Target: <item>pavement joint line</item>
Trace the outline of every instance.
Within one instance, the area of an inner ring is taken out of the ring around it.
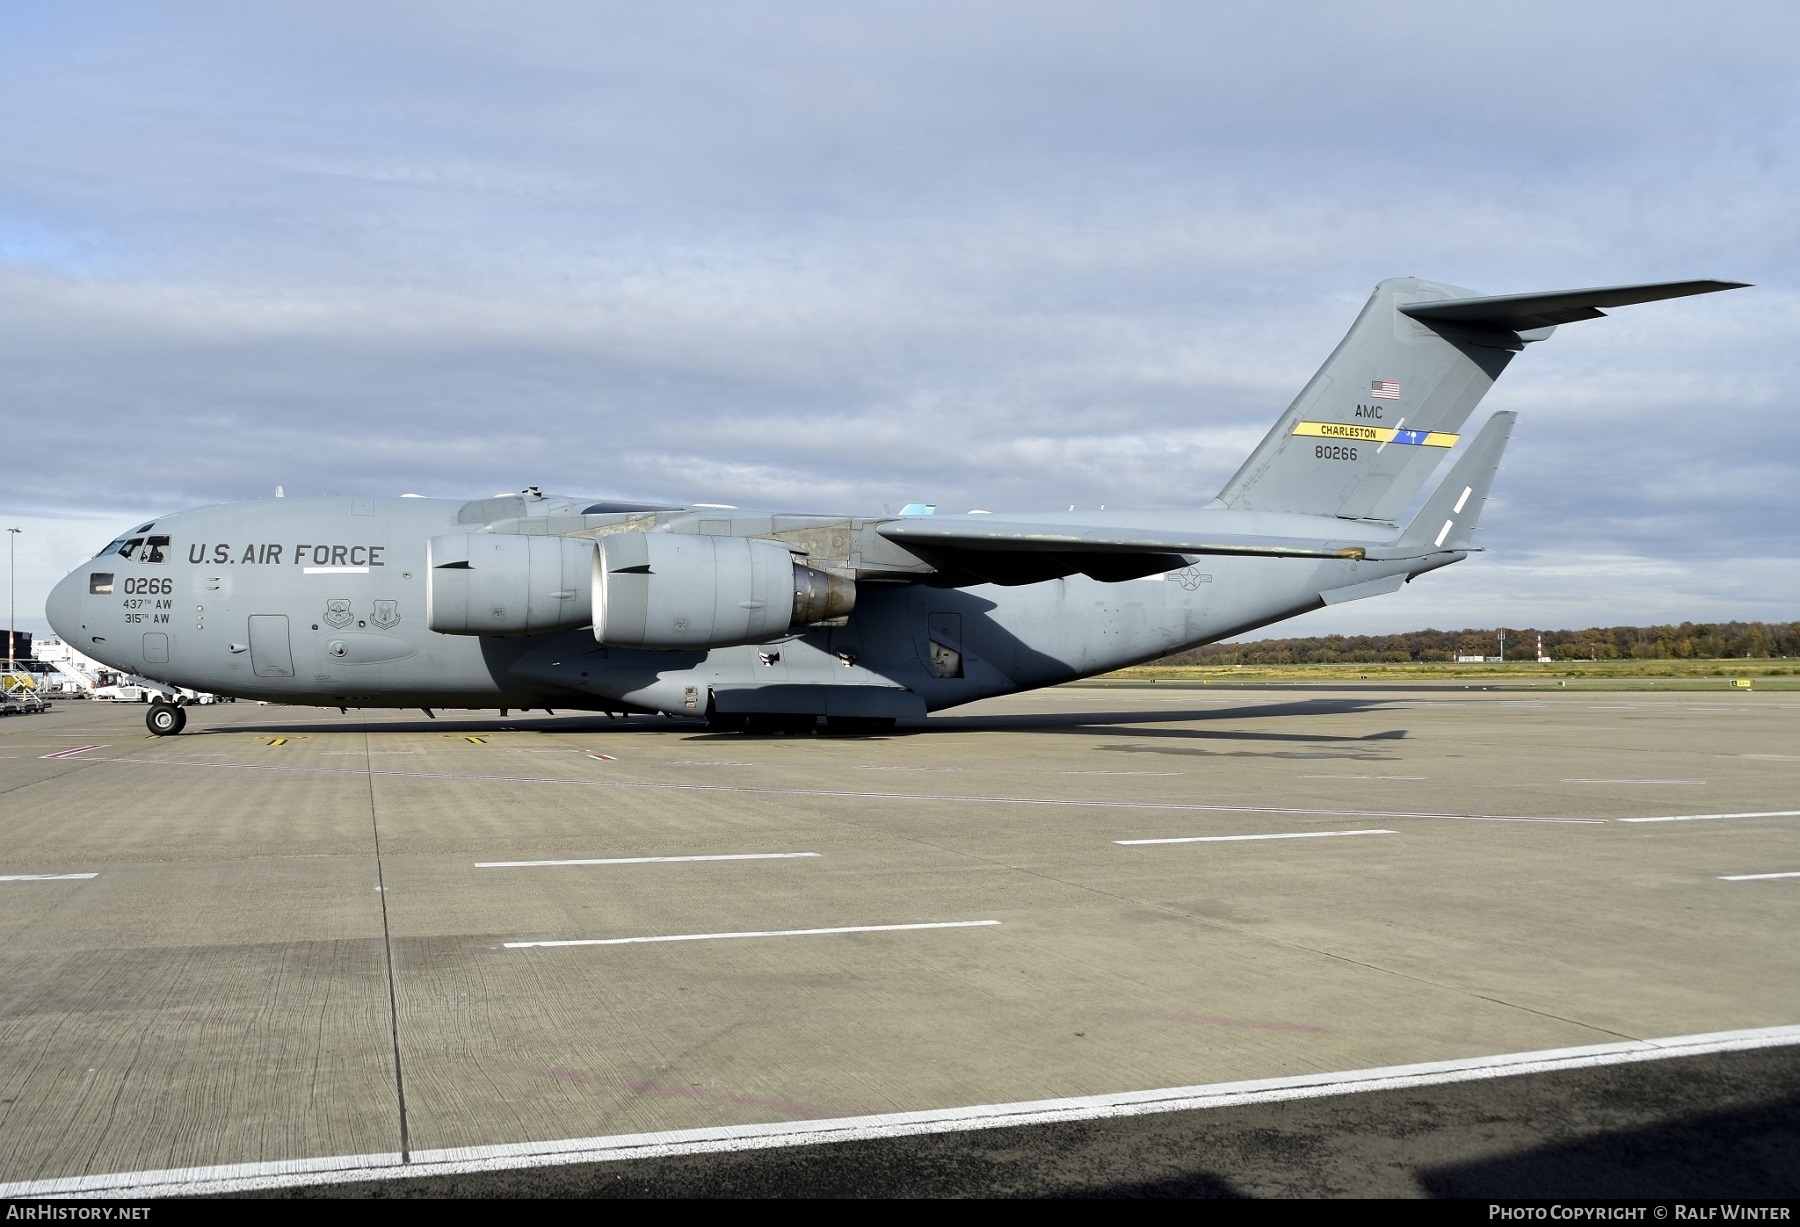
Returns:
[[[1118,840],[1111,841],[1116,845],[1129,846],[1247,841],[1397,834],[1395,830],[1381,829],[1277,833],[1242,835],[1208,836]]]
[[[1702,814],[1623,818],[1615,820],[1624,823],[1646,823],[1768,818],[1800,817],[1800,810],[1782,811]]]
[[[844,934],[855,933],[929,930],[998,926],[1002,922],[995,920],[931,922],[764,931],[751,931],[588,939],[568,939],[506,942],[502,944],[505,949],[588,946],[604,946],[698,941]]]
[[[854,1117],[664,1131],[536,1142],[414,1150],[408,1160],[392,1152],[61,1177],[0,1184],[0,1198],[108,1197],[127,1198],[198,1196],[404,1178],[444,1176],[868,1140],[1212,1109],[1438,1085],[1722,1053],[1800,1045],[1800,1025],[1788,1025],[1374,1068],[1086,1096],[877,1114]]]
[[[475,868],[507,868],[624,865],[663,863],[738,861],[808,858],[817,858],[823,854],[813,851],[791,852],[687,855],[608,858],[484,862],[475,863]]]
[[[1773,873],[1721,876],[1719,880],[1728,881],[1750,881],[1795,878],[1800,878],[1800,872],[1779,872]]]
[[[366,779],[376,880],[374,891],[381,894],[380,911],[387,990],[395,1089],[398,1115],[399,1153],[403,1162],[411,1159],[408,1112],[405,1091],[401,1043],[399,1035],[400,1023],[394,967],[393,944],[385,884],[385,874],[380,843],[379,820],[372,768],[366,775]],[[366,726],[363,731],[364,751],[370,750],[370,738]]]
[[[39,881],[81,880],[93,879],[98,876],[97,872],[84,872],[86,873],[35,874],[0,875],[0,882]]]
[[[1647,819],[1622,819],[1470,814],[1330,808],[1280,807],[1168,802],[1148,802],[959,794],[921,794],[839,789],[810,789],[761,786],[483,774],[443,773],[381,769],[353,770],[285,764],[200,762],[190,759],[118,757],[86,760],[117,764],[296,772],[389,778],[559,785],[567,786],[874,800],[929,801],[956,803],[1035,805],[1109,809],[1425,819],[1589,825],[1602,825],[1610,821],[1643,821]]]

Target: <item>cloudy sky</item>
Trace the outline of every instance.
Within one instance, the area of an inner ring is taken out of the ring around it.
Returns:
[[[1800,275],[1800,10],[1790,4],[992,3],[83,3],[8,1],[0,13],[0,388],[11,460],[0,480],[0,516],[16,527],[18,624],[40,631],[47,587],[133,520],[198,504],[271,495],[368,492],[477,497],[534,484],[558,492],[862,513],[922,500],[947,510],[1196,505],[1210,498],[1330,350],[1378,279],[1409,273],[1498,293],[1702,276],[1756,282],[1754,290],[1632,308],[1567,328],[1519,358],[1483,406],[1523,413],[1480,538],[1490,552],[1390,597],[1311,614],[1269,634],[1800,617]]]

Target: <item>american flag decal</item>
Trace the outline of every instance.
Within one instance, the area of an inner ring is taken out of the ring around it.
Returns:
[[[1371,381],[1370,392],[1370,398],[1399,401],[1401,389],[1398,381],[1379,380]]]

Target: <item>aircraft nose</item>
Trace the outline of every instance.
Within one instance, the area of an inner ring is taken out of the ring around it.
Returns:
[[[82,642],[79,637],[81,631],[80,614],[81,584],[85,582],[85,573],[71,573],[54,587],[47,601],[45,612],[47,620],[58,636],[64,643],[77,646]]]

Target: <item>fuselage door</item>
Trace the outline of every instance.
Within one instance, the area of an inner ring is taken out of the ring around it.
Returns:
[[[931,613],[928,619],[928,665],[934,677],[949,679],[964,677],[962,641],[962,616],[956,613]]]
[[[259,677],[293,677],[294,673],[289,637],[287,615],[249,615],[249,642],[254,674]]]

